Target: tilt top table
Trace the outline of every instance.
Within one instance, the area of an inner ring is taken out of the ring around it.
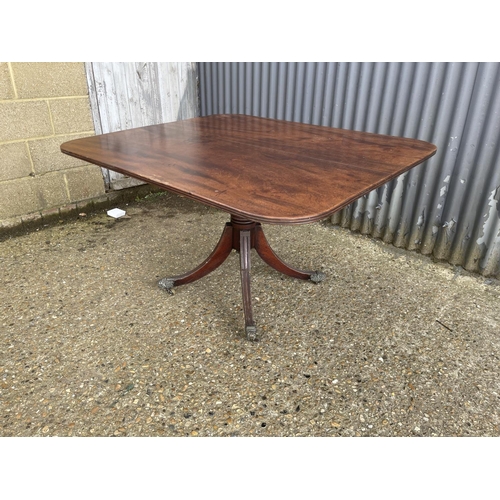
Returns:
[[[435,154],[437,146],[423,141],[243,115],[213,115],[164,124],[149,126],[73,140],[61,145],[61,152],[130,176],[228,212],[230,216],[217,246],[206,260],[190,272],[160,280],[159,286],[170,292],[173,287],[192,282],[210,273],[223,263],[233,249],[240,253],[240,261],[245,329],[248,340],[256,340],[256,326],[253,318],[250,288],[250,249],[254,249],[267,264],[284,274],[300,279],[318,282],[325,278],[322,272],[297,270],[284,262],[273,252],[266,239],[260,223],[297,224],[318,221],[334,213],[360,197],[426,160]]]

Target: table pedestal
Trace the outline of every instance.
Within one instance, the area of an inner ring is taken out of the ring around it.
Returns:
[[[159,287],[171,293],[173,287],[193,282],[212,272],[224,262],[233,249],[240,253],[240,263],[244,314],[245,318],[245,330],[248,340],[257,340],[255,323],[253,317],[250,286],[250,251],[253,247],[260,257],[271,267],[282,273],[295,278],[312,281],[318,283],[324,279],[324,273],[317,271],[305,271],[296,269],[283,262],[274,252],[267,241],[260,223],[248,220],[231,214],[231,220],[226,224],[219,242],[209,257],[202,263],[194,269],[184,274],[161,279],[158,283]]]

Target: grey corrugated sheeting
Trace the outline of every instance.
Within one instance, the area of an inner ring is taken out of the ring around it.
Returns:
[[[439,146],[437,154],[430,160],[357,201],[332,217],[333,222],[381,239],[396,246],[418,251],[489,276],[500,276],[500,63],[207,63],[199,63],[201,114],[238,113],[426,140]]]

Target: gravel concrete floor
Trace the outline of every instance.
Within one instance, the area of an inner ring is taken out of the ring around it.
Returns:
[[[244,335],[238,255],[234,252],[219,269],[196,283],[177,288],[171,296],[157,287],[159,278],[187,271],[205,259],[218,240],[228,215],[177,196],[164,193],[122,207],[130,218],[117,220],[107,217],[104,211],[0,242],[0,436],[498,436],[500,432],[500,287],[497,280],[489,280],[325,223],[296,226],[265,226],[266,235],[277,254],[294,266],[325,271],[327,279],[318,285],[289,278],[271,269],[252,251],[252,290],[259,342],[248,342]]]

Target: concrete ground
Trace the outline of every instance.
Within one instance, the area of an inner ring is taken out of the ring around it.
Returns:
[[[327,280],[317,285],[283,276],[265,265],[252,250],[252,289],[259,342],[248,342],[244,336],[238,255],[234,252],[218,270],[198,282],[175,289],[172,297],[157,287],[159,278],[187,271],[201,262],[216,244],[228,215],[167,193],[122,207],[130,218],[117,220],[107,217],[104,210],[0,242],[0,436],[499,436],[500,430],[500,287],[497,280],[486,279],[325,223],[297,226],[265,226],[266,233],[277,254],[296,267],[323,270]]]

